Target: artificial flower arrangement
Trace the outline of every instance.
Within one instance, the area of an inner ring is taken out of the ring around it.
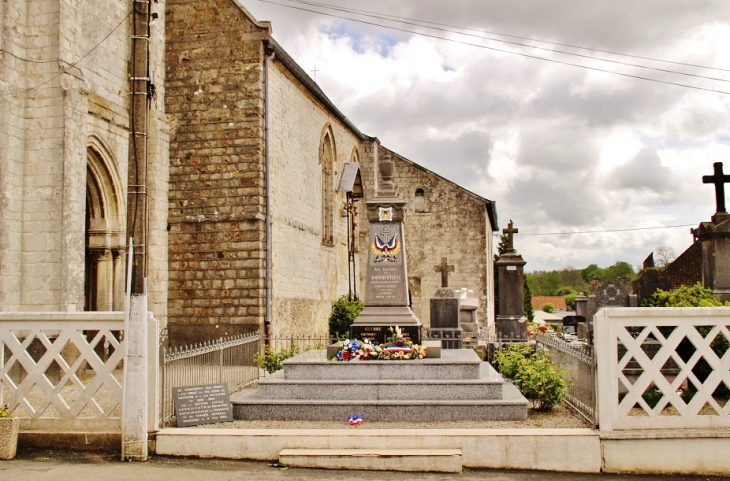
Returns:
[[[391,336],[387,338],[384,344],[376,345],[367,340],[362,341],[357,339],[347,340],[340,342],[341,348],[334,357],[339,361],[362,360],[406,360],[423,359],[426,354],[426,348],[418,345],[411,342],[407,333],[403,333],[399,326],[390,327]]]
[[[0,406],[0,418],[8,418],[12,417],[12,414],[8,404],[3,405],[5,406]]]

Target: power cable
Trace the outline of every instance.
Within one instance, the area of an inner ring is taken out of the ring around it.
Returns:
[[[520,233],[520,236],[537,236],[560,235],[588,234],[591,233],[612,233],[633,231],[666,229],[684,227],[691,227],[697,224],[683,224],[681,225],[658,226],[650,227],[641,227],[620,229],[600,230],[575,231],[569,232],[559,232],[537,233]],[[492,234],[496,236],[501,235],[498,231]]]
[[[668,81],[637,75],[613,71],[596,67],[592,67],[573,63],[509,50],[442,37],[435,35],[381,24],[337,15],[279,3],[269,0],[257,0],[263,3],[267,3],[283,7],[346,20],[359,23],[426,37],[479,48],[545,61],[595,71],[636,79],[649,81],[691,89],[723,94],[730,95],[730,91],[724,91],[675,82]]]
[[[406,20],[444,27],[454,28],[462,30],[477,32],[535,42],[560,46],[621,56],[671,64],[719,71],[730,72],[730,69],[715,67],[710,67],[702,65],[636,55],[569,44],[542,40],[533,38],[514,35],[498,32],[461,26],[399,16],[391,15],[390,19]],[[328,4],[298,0],[287,0],[287,1],[343,11],[368,15],[381,15],[381,12],[376,12],[351,8],[338,7]],[[598,58],[594,58],[598,60],[605,60]]]
[[[58,74],[43,82],[35,86],[25,89],[18,90],[14,92],[7,92],[12,95],[15,95],[29,92],[49,83],[60,77],[74,68],[93,52],[113,34],[127,19],[131,15],[132,11],[131,9],[125,16],[112,30],[84,55],[80,59],[61,70]],[[60,61],[58,59],[50,61]],[[48,61],[42,61],[45,62],[50,62]]]
[[[667,69],[608,59],[550,48],[536,46],[518,42],[505,40],[497,38],[460,32],[441,27],[422,25],[420,20],[410,21],[392,19],[405,17],[384,16],[373,14],[360,13],[360,15],[409,25],[422,27],[444,32],[492,41],[528,48],[582,58],[638,68],[691,77],[730,83],[730,79],[712,77]],[[362,11],[340,7],[331,6],[332,9],[349,13],[363,12]],[[287,0],[289,1],[308,5],[321,6],[326,5],[317,3],[300,0]],[[463,27],[452,27],[461,29]],[[440,24],[433,23],[435,26]],[[464,29],[465,30],[475,30],[473,29]]]

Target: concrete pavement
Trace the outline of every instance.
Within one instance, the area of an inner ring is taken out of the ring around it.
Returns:
[[[144,462],[121,462],[117,454],[54,450],[20,449],[15,460],[0,461],[0,479],[18,481],[57,481],[64,480],[87,481],[105,481],[128,480],[140,481],[163,480],[188,481],[226,481],[230,480],[263,481],[278,481],[341,480],[345,479],[366,478],[370,481],[399,481],[416,476],[419,481],[453,480],[466,481],[515,481],[548,480],[573,481],[584,480],[603,481],[628,480],[657,481],[661,480],[682,481],[714,481],[729,478],[711,477],[682,477],[595,474],[597,475],[523,471],[466,470],[460,474],[342,471],[310,469],[283,469],[264,462],[259,462],[207,459],[195,459],[155,456]]]

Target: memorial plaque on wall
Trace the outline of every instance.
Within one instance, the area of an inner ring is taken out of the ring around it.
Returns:
[[[178,427],[192,426],[202,424],[208,424],[231,421],[233,420],[231,404],[227,384],[213,384],[209,385],[188,386],[173,388],[173,399]]]
[[[356,339],[367,340],[374,344],[384,344],[386,339],[392,336],[390,328],[395,326],[377,325],[357,325],[353,324],[350,329],[350,337]],[[415,343],[420,343],[421,337],[421,325],[401,325],[399,327],[404,334],[407,333],[411,341]]]

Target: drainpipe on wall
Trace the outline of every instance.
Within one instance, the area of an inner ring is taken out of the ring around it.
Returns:
[[[266,191],[265,200],[265,307],[264,332],[266,345],[270,347],[271,321],[271,228],[270,207],[271,201],[270,168],[269,129],[270,124],[269,105],[269,62],[275,58],[275,53],[273,49],[271,54],[264,59],[264,116],[265,178],[265,187]]]

